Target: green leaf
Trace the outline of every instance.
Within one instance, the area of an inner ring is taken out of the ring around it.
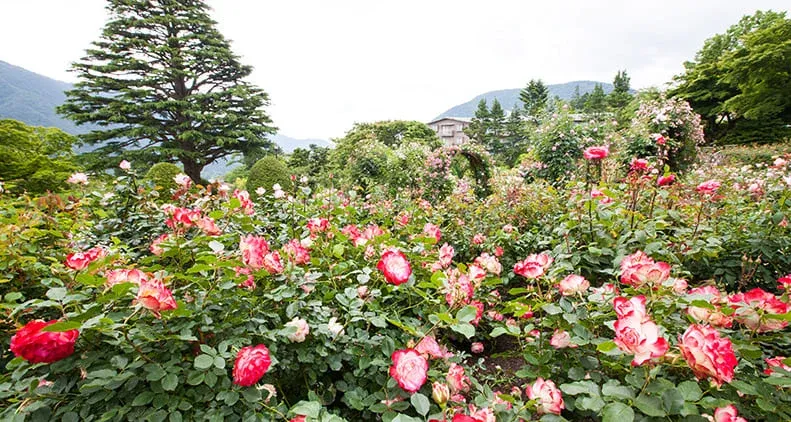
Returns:
[[[296,415],[302,415],[313,418],[318,418],[321,408],[321,404],[317,402],[313,401],[299,401],[295,406],[291,408],[290,412]]]
[[[132,406],[141,406],[146,405],[151,402],[155,395],[152,391],[146,391],[137,395],[132,402]]]
[[[703,394],[697,382],[693,381],[684,381],[676,387],[679,392],[683,397],[685,401],[694,402],[699,401]]]
[[[545,311],[547,314],[551,315],[555,315],[559,314],[563,312],[563,310],[555,304],[550,303],[542,306],[541,309]]]
[[[460,323],[458,324],[454,324],[450,326],[451,329],[463,335],[468,339],[473,337],[475,334],[475,327],[468,323]]]
[[[57,301],[61,301],[65,297],[67,293],[67,289],[62,287],[52,287],[54,288],[50,288],[46,293],[46,296],[51,299]]]
[[[631,400],[635,398],[634,388],[626,386],[618,385],[616,380],[610,380],[602,386],[602,394],[607,397],[609,397],[626,400]]]
[[[667,413],[672,414],[679,414],[683,408],[685,400],[682,394],[676,389],[671,389],[665,391],[662,395],[663,406]]]
[[[665,411],[662,408],[662,401],[657,397],[650,396],[644,395],[640,395],[635,399],[634,404],[640,411],[649,416],[661,417],[665,417],[666,415]]]
[[[178,385],[178,375],[170,373],[163,378],[161,382],[162,388],[166,391],[174,391]]]
[[[200,369],[207,369],[211,367],[214,363],[214,358],[211,356],[205,354],[201,354],[195,358],[194,363],[195,368]]]
[[[597,351],[605,353],[613,350],[618,347],[614,341],[606,341],[597,345]]]
[[[559,387],[563,392],[569,395],[587,394],[589,395],[598,397],[600,395],[599,390],[599,386],[592,381],[584,380],[586,381],[579,381],[571,383],[561,384]]]
[[[457,320],[463,323],[468,323],[474,320],[477,315],[478,309],[474,306],[469,305],[459,310],[456,316]]]
[[[343,244],[337,244],[333,246],[332,251],[333,256],[337,258],[342,258],[345,251],[345,248]]]
[[[429,413],[430,404],[429,399],[424,395],[420,393],[416,393],[411,396],[410,401],[420,415],[425,416]]]
[[[603,410],[602,415],[602,422],[632,422],[634,419],[634,412],[631,407],[619,402],[614,402],[606,405]]]
[[[61,321],[48,326],[43,328],[41,331],[46,332],[62,332],[81,328],[82,323],[77,321]]]

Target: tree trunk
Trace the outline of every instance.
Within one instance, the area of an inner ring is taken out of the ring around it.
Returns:
[[[198,163],[194,160],[189,158],[181,158],[180,160],[184,168],[184,172],[190,177],[195,184],[202,184],[201,174],[203,166]]]

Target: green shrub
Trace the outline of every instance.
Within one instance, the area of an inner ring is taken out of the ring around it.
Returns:
[[[171,163],[157,163],[149,169],[145,176],[144,180],[151,182],[157,190],[169,190],[176,189],[177,185],[174,179],[174,177],[183,171],[177,166]]]
[[[257,161],[250,170],[246,184],[246,188],[251,194],[255,192],[257,188],[262,187],[268,192],[271,192],[274,184],[280,184],[284,189],[290,185],[290,172],[285,163],[273,156],[267,156]]]

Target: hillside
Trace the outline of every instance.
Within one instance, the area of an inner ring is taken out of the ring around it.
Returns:
[[[500,102],[504,109],[511,110],[515,105],[521,107],[522,103],[519,100],[519,93],[522,88],[515,88],[488,92],[477,96],[465,103],[457,105],[438,115],[435,119],[452,116],[453,117],[474,117],[477,106],[481,99],[485,99],[490,106],[495,98]],[[593,91],[596,84],[601,84],[606,94],[611,92],[613,88],[612,84],[604,82],[588,81],[574,81],[561,84],[547,85],[550,98],[559,97],[563,100],[569,100],[573,97],[576,87],[579,86],[579,91],[580,95]]]

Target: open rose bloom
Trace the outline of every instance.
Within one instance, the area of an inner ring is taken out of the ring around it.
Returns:
[[[268,243],[264,238],[252,235],[247,235],[240,240],[240,250],[242,254],[242,261],[249,267],[256,270],[263,268],[265,264],[264,262],[266,255],[269,251],[269,247]]]
[[[270,354],[268,348],[262,344],[254,346],[247,346],[242,348],[238,353],[234,364],[233,373],[233,379],[235,384],[245,387],[251,386],[257,383],[269,369],[271,362]]]
[[[537,400],[537,413],[542,414],[550,413],[559,415],[565,407],[561,392],[551,380],[545,380],[539,377],[533,384],[526,387],[526,394],[530,400]]]
[[[715,409],[714,418],[714,422],[747,422],[747,420],[739,416],[738,417],[738,412],[735,406],[731,404],[725,407]]]
[[[10,346],[11,352],[16,356],[24,359],[33,364],[38,363],[52,363],[58,361],[67,357],[74,353],[75,344],[79,334],[79,330],[71,330],[60,332],[43,332],[42,329],[57,322],[56,320],[46,322],[42,320],[34,320],[21,327],[11,339]]]
[[[411,266],[405,255],[401,251],[390,249],[383,253],[377,267],[383,274],[387,282],[395,285],[399,285],[407,282],[412,272]]]
[[[692,324],[680,338],[679,347],[684,358],[696,377],[700,379],[710,378],[713,382],[719,386],[726,382],[730,382],[733,378],[737,360],[730,339],[720,337],[719,332],[711,326]]]
[[[582,276],[572,274],[566,277],[559,283],[558,287],[560,291],[563,296],[573,296],[579,293],[585,292],[590,287],[590,283]]]
[[[536,279],[542,276],[548,268],[553,263],[553,258],[546,253],[541,253],[539,254],[530,254],[525,260],[515,263],[513,271],[515,273],[529,279]]]
[[[597,160],[601,160],[605,158],[609,155],[609,148],[606,146],[594,146],[585,149],[583,153],[584,159],[593,161]]]
[[[661,336],[657,325],[651,321],[646,312],[644,296],[638,296],[630,299],[619,297],[615,298],[613,303],[618,318],[614,325],[615,333],[614,341],[621,350],[635,355],[631,363],[634,366],[638,366],[651,359],[663,356],[669,349],[669,345],[666,339]]]
[[[670,265],[664,262],[656,262],[641,251],[634,252],[634,254],[624,257],[620,264],[621,270],[621,275],[620,279],[622,283],[638,288],[642,287],[646,285],[653,286],[659,286],[669,278],[671,268]]]
[[[98,259],[105,256],[106,254],[105,250],[100,247],[95,247],[83,252],[77,252],[68,254],[65,261],[65,265],[72,270],[79,271],[87,268],[89,264]]]
[[[177,308],[177,304],[169,289],[165,286],[161,280],[154,278],[153,279],[142,281],[139,286],[137,297],[137,302],[144,307],[152,311],[157,318],[160,318],[160,311],[172,310]]]
[[[702,300],[708,303],[711,307],[688,306],[686,310],[687,314],[697,321],[710,324],[715,327],[728,328],[732,327],[733,317],[725,314],[721,310],[721,306],[725,305],[726,301],[718,289],[713,286],[702,286],[690,290],[687,294],[687,300],[693,301],[696,300]]]
[[[392,365],[390,368],[390,375],[397,381],[399,386],[404,390],[411,393],[418,391],[427,380],[428,362],[420,353],[413,349],[403,349],[394,351],[391,357],[392,361]]]
[[[742,324],[746,327],[757,332],[764,332],[780,330],[788,326],[788,321],[785,321],[777,319],[767,318],[766,315],[775,315],[789,313],[790,306],[773,295],[759,288],[755,288],[745,293],[741,293],[735,294],[728,298],[730,305],[736,311],[733,315],[734,320]]]

